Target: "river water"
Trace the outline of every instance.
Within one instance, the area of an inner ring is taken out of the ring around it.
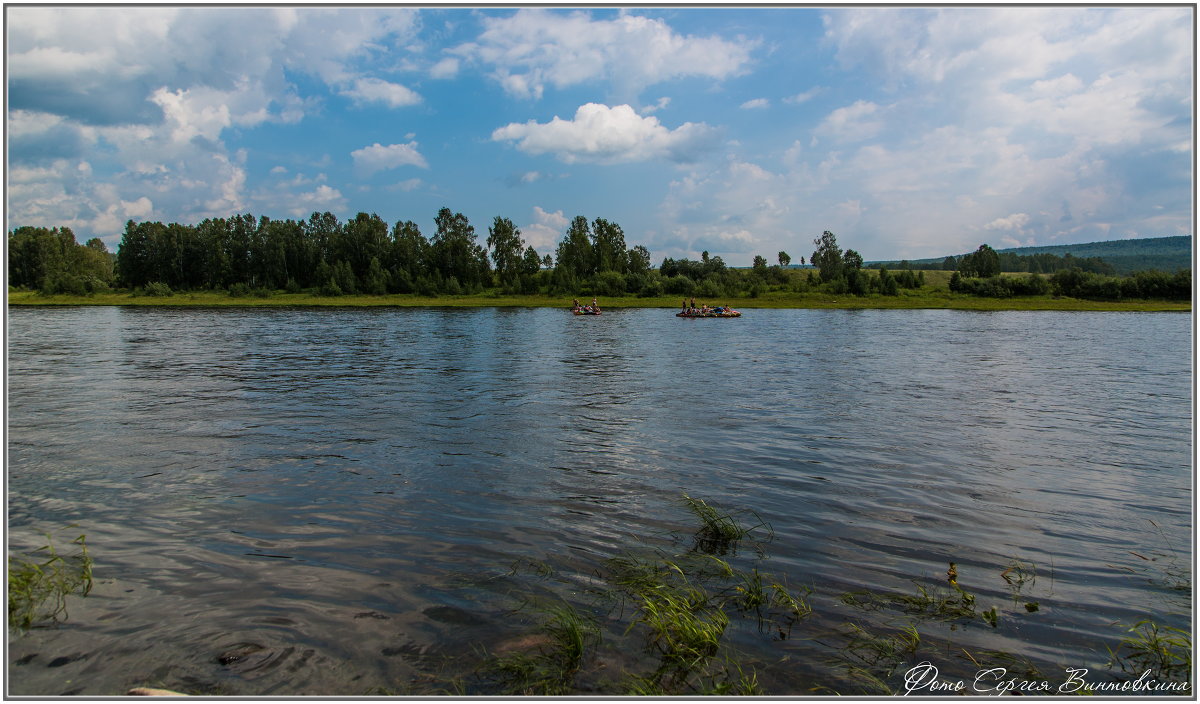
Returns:
[[[770,525],[727,558],[738,569],[756,568],[794,589],[808,588],[813,614],[780,636],[731,626],[726,647],[756,672],[766,694],[875,693],[851,675],[854,664],[901,692],[905,668],[924,659],[967,677],[985,652],[1034,664],[1047,681],[1062,681],[1064,668],[1088,668],[1098,679],[1125,628],[1145,618],[1191,630],[1192,507],[1192,323],[1189,315],[1059,312],[749,310],[741,319],[678,319],[665,310],[612,310],[593,318],[548,309],[199,309],[14,307],[8,310],[8,539],[10,555],[86,533],[96,582],[88,598],[71,598],[65,622],[9,635],[9,693],[113,695],[142,684],[217,695],[496,693],[470,674],[486,653],[514,649],[539,626],[538,600],[571,604],[601,621],[602,643],[576,680],[579,693],[611,692],[622,671],[654,669],[628,613],[604,609],[605,561],[640,551],[683,551],[698,522],[680,501],[685,493]],[[999,618],[938,619],[848,604],[845,593],[911,594],[947,589],[947,563],[956,562],[959,584]],[[921,647],[890,663],[865,662],[848,644],[854,625],[877,634],[895,633],[907,622],[920,630]]]

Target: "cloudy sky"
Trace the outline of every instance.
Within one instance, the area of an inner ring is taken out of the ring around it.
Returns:
[[[656,264],[664,256],[697,258],[704,249],[738,267],[785,249],[797,261],[825,229],[869,260],[929,257],[971,251],[985,241],[996,248],[1191,234],[1193,69],[1192,7],[738,8],[524,9],[232,7],[7,7],[8,114],[7,225],[70,226],[81,241],[98,235],[114,249],[128,219],[188,223],[245,212],[283,219],[329,210],[344,220],[362,210],[389,221],[415,220],[428,236],[441,206],[466,214],[483,240],[494,217],[509,217],[540,252],[549,253],[575,215],[618,222],[630,243],[649,246]]]

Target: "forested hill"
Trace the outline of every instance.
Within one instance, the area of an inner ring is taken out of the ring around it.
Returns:
[[[1029,256],[1037,254],[1051,254],[1060,258],[1069,253],[1073,258],[1084,259],[1094,257],[1101,258],[1112,266],[1117,274],[1126,274],[1143,270],[1159,270],[1171,272],[1181,269],[1192,269],[1192,238],[1188,236],[1173,236],[1169,237],[1129,239],[1076,244],[998,249],[997,253],[1007,253],[1019,256]],[[913,268],[940,268],[946,257],[909,261]],[[887,262],[893,266],[897,262]],[[957,259],[962,255],[953,255]]]

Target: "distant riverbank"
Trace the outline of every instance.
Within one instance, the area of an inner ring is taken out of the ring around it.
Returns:
[[[32,291],[9,291],[8,305],[75,305],[191,307],[531,307],[569,308],[571,301],[565,298],[539,295],[507,295],[501,294],[422,296],[411,294],[372,296],[319,296],[306,293],[277,292],[265,297],[250,296],[234,297],[223,291],[181,292],[168,296],[133,295],[127,292],[99,293],[87,296],[45,295]],[[730,305],[737,309],[772,308],[823,309],[917,309],[1018,310],[1187,312],[1193,310],[1190,302],[1138,300],[1134,301],[1098,301],[1048,296],[985,298],[936,290],[924,290],[896,296],[872,295],[860,296],[819,293],[769,293],[753,298],[730,298],[703,302],[712,305]],[[680,308],[681,298],[675,297],[600,297],[601,309],[638,308]]]

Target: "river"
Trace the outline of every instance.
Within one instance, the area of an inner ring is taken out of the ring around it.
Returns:
[[[85,533],[96,577],[91,595],[69,600],[68,618],[56,626],[9,633],[8,692],[23,695],[115,695],[139,684],[230,695],[360,695],[370,693],[496,693],[471,673],[487,652],[504,651],[538,628],[539,613],[529,600],[570,604],[599,619],[603,641],[576,679],[579,694],[609,693],[621,670],[653,669],[628,612],[604,606],[605,561],[632,553],[685,551],[698,521],[681,502],[684,493],[728,509],[750,525],[765,524],[726,558],[738,569],[756,568],[793,589],[809,589],[813,614],[776,636],[751,627],[730,627],[726,647],[754,669],[766,694],[872,693],[850,674],[855,663],[900,692],[907,667],[928,659],[958,679],[976,670],[982,651],[1021,657],[1054,683],[1071,667],[1101,674],[1124,629],[1144,618],[1190,630],[1192,529],[1192,317],[1175,313],[749,310],[739,319],[678,319],[665,310],[610,310],[595,318],[549,309],[166,309],[122,307],[13,307],[8,310],[8,538],[10,555]],[[946,590],[948,562],[982,611],[994,606],[998,621],[929,618],[848,603],[846,593],[905,594]],[[847,648],[854,624],[873,633],[896,633],[907,622],[919,629],[922,645],[881,669]]]

